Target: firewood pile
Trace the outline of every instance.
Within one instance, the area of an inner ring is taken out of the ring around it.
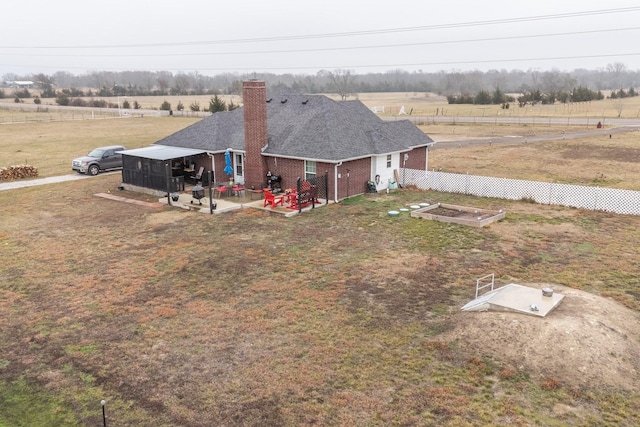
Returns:
[[[21,179],[34,177],[38,176],[38,172],[37,168],[31,165],[14,165],[7,167],[0,167],[0,181],[18,180]]]

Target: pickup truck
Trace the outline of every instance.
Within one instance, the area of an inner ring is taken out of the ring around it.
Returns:
[[[121,168],[122,166],[122,155],[118,152],[126,150],[125,146],[116,145],[110,146],[96,148],[90,152],[87,156],[77,158],[72,160],[72,170],[91,175],[96,175],[101,171],[112,169]]]

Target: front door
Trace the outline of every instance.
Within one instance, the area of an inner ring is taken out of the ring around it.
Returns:
[[[237,153],[233,156],[235,157],[234,168],[234,182],[243,183],[244,183],[243,159],[243,154],[241,153]]]

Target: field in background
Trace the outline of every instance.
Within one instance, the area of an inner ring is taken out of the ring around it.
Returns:
[[[458,147],[456,140],[466,138],[462,135],[481,137],[484,133],[487,142],[498,136],[538,136],[546,134],[563,135],[566,129],[534,129],[527,127],[506,125],[498,127],[487,125],[483,126],[457,126],[457,135],[437,134],[430,133],[430,126],[421,127],[436,140],[445,140],[437,144],[441,147],[454,147],[450,149],[430,150],[429,161],[429,169],[456,173],[517,179],[626,189],[640,191],[640,175],[639,171],[640,159],[640,135],[638,131],[601,135],[572,139],[524,143],[499,143],[462,147]]]
[[[22,164],[29,164],[38,168],[39,177],[55,176],[71,173],[71,159],[84,155],[96,147],[110,145],[123,145],[128,148],[137,148],[147,146],[164,137],[195,123],[199,119],[174,117],[168,118],[146,117],[144,118],[116,118],[101,120],[88,119],[87,120],[40,123],[19,123],[0,126],[0,166],[6,166]]]
[[[377,107],[385,110],[379,114],[389,116],[398,115],[403,108],[406,115],[421,116],[438,116],[503,117],[560,117],[579,118],[590,117],[596,119],[616,118],[620,108],[622,118],[640,118],[640,96],[627,98],[620,100],[605,99],[597,101],[562,104],[526,106],[521,108],[515,103],[511,103],[509,109],[503,109],[498,105],[491,105],[447,104],[446,97],[428,92],[409,92],[405,93],[391,92],[389,93],[370,93],[354,94],[347,99],[351,100],[358,99],[371,108]],[[102,99],[113,105],[120,105],[126,98],[132,106],[134,101],[138,102],[143,109],[158,110],[164,101],[168,101],[175,112],[180,101],[184,106],[185,111],[189,111],[192,103],[198,103],[201,110],[208,107],[212,95],[155,96],[126,97],[104,97],[82,98],[88,101],[92,99]],[[242,98],[237,95],[219,95],[228,105],[232,100],[235,105],[242,105]],[[43,98],[41,106],[56,105],[54,98]],[[334,94],[325,94],[338,101],[340,97]],[[33,99],[24,99],[25,104],[33,103]],[[5,102],[11,101],[6,98]]]
[[[430,151],[429,167],[450,172],[465,173],[522,179],[592,185],[607,186],[615,188],[640,189],[637,171],[640,154],[637,147],[638,132],[616,134],[612,139],[602,136],[525,144],[491,145],[458,148],[451,150],[439,149]],[[198,118],[168,117],[120,118],[116,119],[14,124],[0,126],[0,167],[26,163],[38,168],[40,177],[54,176],[71,173],[70,166],[71,159],[87,153],[96,146],[121,144],[129,148],[139,148],[150,144],[199,120]],[[560,134],[577,130],[586,130],[584,126],[574,126],[467,124],[449,125],[433,124],[419,127],[442,146],[451,145],[462,139],[477,138],[487,138],[513,135],[534,136],[549,134]]]
[[[640,118],[640,96],[617,100],[605,99],[597,101],[563,104],[541,105],[518,107],[516,103],[511,103],[509,109],[503,109],[498,105],[448,104],[445,97],[429,93],[412,92],[412,93],[367,93],[359,94],[355,97],[371,108],[376,107],[385,107],[384,115],[398,115],[403,106],[405,114],[431,116],[439,115],[450,116],[486,117],[558,117],[581,118],[589,117],[597,119],[618,117],[618,104],[622,103],[621,118]]]

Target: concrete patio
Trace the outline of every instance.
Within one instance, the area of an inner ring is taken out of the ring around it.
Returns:
[[[264,207],[262,195],[258,195],[258,198],[253,194],[253,200],[249,194],[237,195],[228,195],[218,198],[212,198],[216,205],[215,209],[211,212],[209,196],[206,196],[200,200],[194,199],[190,188],[182,192],[178,193],[178,201],[170,201],[171,206],[180,209],[191,210],[208,214],[220,214],[239,209],[248,208],[257,209],[289,217],[299,214],[298,210],[291,209],[284,206],[278,206],[274,208],[269,206]],[[167,197],[158,198],[158,202],[164,205],[168,204]],[[316,208],[326,205],[326,200],[320,199],[320,203],[315,205]],[[312,209],[311,205],[303,207],[302,211],[306,211]],[[205,194],[208,195],[208,190],[205,189]]]

